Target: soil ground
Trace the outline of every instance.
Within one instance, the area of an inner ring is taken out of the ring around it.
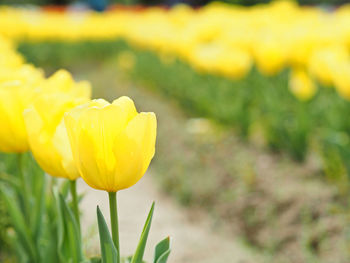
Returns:
[[[156,188],[152,174],[148,173],[133,187],[118,193],[118,204],[120,231],[121,251],[124,255],[130,255],[136,247],[145,220],[152,201],[156,201],[155,211],[145,256],[146,262],[152,262],[153,250],[154,246],[168,235],[172,237],[172,251],[168,263],[258,263],[258,257],[251,251],[243,245],[239,239],[235,240],[234,238],[213,232],[210,219],[205,215],[198,216],[195,220],[190,218],[187,210],[181,207],[168,197],[163,194]],[[83,212],[82,223],[83,232],[89,233],[89,238],[86,238],[90,243],[86,250],[92,255],[97,254],[99,250],[97,223],[95,212],[96,206],[99,205],[109,224],[108,198],[107,193],[100,191],[92,190],[81,180],[78,187],[81,193],[85,193],[81,206]]]

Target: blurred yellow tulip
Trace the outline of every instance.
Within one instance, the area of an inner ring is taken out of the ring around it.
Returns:
[[[75,163],[79,170],[81,176],[87,184],[96,189],[112,192],[127,188],[135,184],[143,175],[146,171],[155,152],[156,130],[156,117],[154,113],[137,113],[133,101],[127,97],[122,97],[117,99],[111,104],[102,99],[92,101],[86,104],[77,107],[65,114],[65,125],[66,125]]]
[[[22,114],[25,108],[28,107],[35,94],[35,90],[31,87],[20,81],[11,81],[0,83],[0,121],[1,125],[0,132],[0,152],[15,153],[26,152],[28,149],[28,145],[26,131]]]
[[[286,48],[280,43],[276,40],[267,38],[267,39],[262,38],[257,40],[256,44],[253,47],[255,59],[257,66],[261,73],[265,75],[273,75],[278,73],[285,67],[287,59]]]
[[[85,81],[75,82],[72,76],[68,71],[61,69],[57,71],[42,83],[41,88],[46,92],[63,92],[69,94],[70,94],[75,97],[80,97],[87,98],[91,97],[91,86],[89,82]]]
[[[294,95],[299,99],[303,101],[304,101],[308,100],[312,98],[316,92],[316,87],[315,85],[305,70],[301,69],[295,69],[291,71],[289,82],[289,88]]]
[[[35,158],[44,171],[53,176],[66,178],[73,180],[79,177],[78,171],[73,161],[73,158],[63,118],[64,113],[76,106],[87,102],[90,97],[74,97],[69,94],[63,93],[43,93],[38,96],[30,107],[23,112],[30,148]]]
[[[350,62],[346,62],[344,63],[340,63],[335,70],[333,78],[334,78],[335,88],[340,95],[344,98],[348,100],[350,100]]]
[[[312,75],[316,77],[320,83],[326,86],[334,85],[333,81],[334,82],[333,78],[339,69],[339,66],[349,61],[349,55],[347,49],[343,46],[331,46],[333,47],[328,47],[320,49],[315,50],[310,58],[308,67]]]
[[[35,89],[36,88],[40,85],[44,79],[44,73],[41,69],[37,68],[36,68],[32,65],[28,64],[24,64],[20,66],[15,68],[5,67],[0,69],[0,83],[4,82],[15,81],[21,81],[22,85],[30,86]]]

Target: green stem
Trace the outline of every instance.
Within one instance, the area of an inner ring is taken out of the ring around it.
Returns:
[[[80,217],[79,213],[78,200],[76,186],[76,180],[70,180],[70,188],[72,200],[73,213],[74,213],[78,226],[79,230],[79,232],[81,231],[80,226]]]
[[[26,218],[30,218],[31,214],[30,211],[31,211],[29,206],[30,204],[30,194],[28,188],[28,184],[27,179],[25,176],[25,174],[23,169],[24,163],[23,165],[24,159],[24,155],[23,153],[19,153],[17,156],[18,166],[18,172],[22,186],[23,194],[23,205],[24,213]]]
[[[109,192],[109,198],[110,214],[112,233],[112,239],[117,250],[118,254],[117,263],[120,263],[120,255],[119,236],[119,227],[118,222],[117,203],[117,196],[116,192]]]
[[[34,242],[28,246],[29,251],[31,259],[34,263],[39,261],[38,256],[39,254],[35,246],[31,246],[35,243],[32,231],[31,232],[32,226],[32,215],[30,206],[31,198],[31,193],[29,190],[29,183],[26,177],[24,170],[25,169],[24,164],[25,153],[18,153],[17,156],[18,170],[18,174],[21,184],[22,190],[23,190],[21,198],[22,198],[23,206],[23,214],[25,219],[26,217],[27,228],[30,229],[29,238],[30,241]]]

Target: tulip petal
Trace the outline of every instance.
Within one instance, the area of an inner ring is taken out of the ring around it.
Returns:
[[[2,124],[0,135],[1,143],[0,142],[1,151],[8,152],[23,152],[28,150],[27,137],[24,122],[22,115],[23,110],[25,105],[21,99],[22,95],[21,96],[22,88],[20,91],[20,83],[14,82],[3,83],[0,87],[0,112]]]
[[[115,177],[116,181],[115,186],[116,187],[115,191],[129,187],[135,184],[145,173],[155,152],[156,128],[156,118],[154,113],[140,113],[133,119],[129,123],[124,132],[120,134],[116,140],[114,146],[114,152],[117,164],[116,165],[116,172]]]
[[[62,158],[61,159],[61,164],[63,168],[68,179],[73,180],[77,179],[79,177],[79,173],[77,168],[74,162],[71,148],[65,124],[66,123],[62,120],[59,125],[58,125],[55,133],[52,139],[52,142],[55,149],[59,154]]]

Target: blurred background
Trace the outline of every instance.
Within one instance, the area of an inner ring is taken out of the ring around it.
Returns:
[[[168,233],[174,236],[174,248],[169,262],[247,263],[266,262],[290,263],[317,262],[342,263],[350,262],[349,194],[350,186],[350,6],[348,0],[314,0],[282,1],[232,0],[212,3],[199,0],[186,1],[128,0],[122,1],[92,0],[86,1],[0,0],[0,35],[13,39],[17,49],[27,62],[44,69],[47,76],[62,68],[68,69],[77,80],[88,80],[92,83],[94,98],[104,97],[110,100],[123,95],[132,96],[139,111],[152,111],[157,114],[158,122],[157,150],[149,172],[135,188],[122,193],[121,208],[125,215],[121,218],[122,238],[127,241],[123,251],[132,251],[136,238],[127,231],[142,222],[148,204],[154,199],[159,207],[155,214],[153,240]],[[92,228],[95,214],[89,216],[90,207],[107,201],[96,192],[86,192],[83,202],[84,228],[89,231],[87,251],[98,252],[97,230]],[[3,215],[1,224],[0,255],[11,251],[5,235],[10,224]],[[84,16],[88,7],[100,12]],[[78,188],[83,195],[87,189],[82,181]]]
[[[207,0],[165,0],[167,1],[156,0],[95,0],[78,1],[70,0],[1,0],[0,4],[5,5],[25,5],[29,4],[40,5],[67,5],[75,3],[88,3],[113,4],[131,4],[154,5],[173,5],[181,3],[194,6],[201,6],[213,1]],[[299,0],[295,1],[302,5],[324,5],[331,6],[345,4],[349,2],[346,0]],[[267,3],[271,2],[271,0],[223,0],[221,1],[215,1],[216,2],[224,2],[224,3],[248,6]]]

